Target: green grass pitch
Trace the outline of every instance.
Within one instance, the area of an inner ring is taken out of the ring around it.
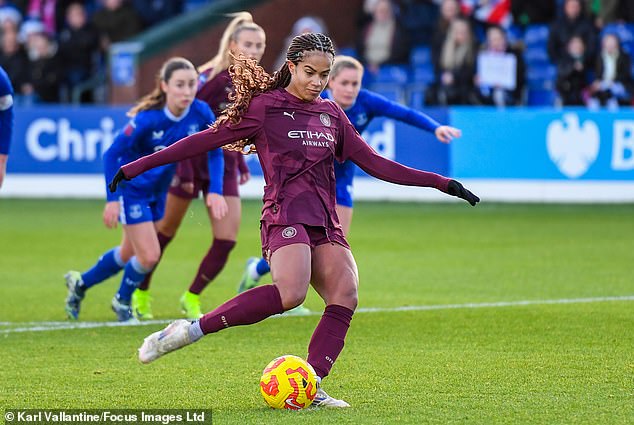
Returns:
[[[107,249],[117,244],[122,232],[106,230],[101,223],[102,202],[81,200],[31,200],[1,199],[0,210],[0,409],[21,408],[213,408],[215,424],[287,423],[320,424],[464,423],[471,424],[633,424],[634,418],[634,205],[591,206],[483,204],[473,208],[463,203],[431,204],[357,203],[350,241],[360,272],[360,313],[355,314],[344,351],[323,386],[331,395],[347,400],[353,408],[342,410],[275,411],[266,407],[257,389],[261,370],[271,359],[282,354],[306,355],[307,342],[320,316],[270,318],[256,325],[225,330],[150,365],[141,365],[134,355],[143,338],[164,325],[35,331],[49,322],[64,321],[63,304],[65,293],[62,276],[68,269],[85,270]],[[211,238],[204,208],[196,201],[177,238],[168,249],[153,282],[154,310],[158,319],[178,318],[178,298],[188,285]],[[223,273],[202,293],[203,308],[210,310],[234,294],[246,258],[259,254],[259,202],[245,202],[240,239]],[[80,321],[103,322],[115,319],[108,306],[119,282],[115,277],[88,292]],[[323,305],[312,289],[305,305],[317,312]]]

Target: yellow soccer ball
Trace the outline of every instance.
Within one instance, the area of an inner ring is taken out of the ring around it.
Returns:
[[[317,390],[317,384],[315,370],[303,359],[293,355],[284,355],[273,360],[267,365],[262,374],[260,381],[260,391],[266,403],[272,408],[281,409],[299,410],[308,407],[314,400]]]

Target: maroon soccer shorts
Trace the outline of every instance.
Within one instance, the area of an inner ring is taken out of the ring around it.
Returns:
[[[313,249],[318,246],[328,243],[332,244],[336,243],[350,250],[350,247],[341,228],[329,229],[319,226],[309,226],[301,224],[283,225],[269,224],[262,221],[261,226],[262,254],[264,258],[269,262],[272,254],[278,249],[285,246],[298,243],[309,245]]]

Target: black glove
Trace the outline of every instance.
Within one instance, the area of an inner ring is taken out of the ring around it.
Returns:
[[[463,199],[470,203],[474,207],[480,200],[480,198],[465,188],[463,186],[461,183],[455,180],[450,180],[448,184],[448,188],[447,193],[453,196],[455,196]]]
[[[116,191],[117,187],[122,180],[126,180],[126,181],[130,180],[130,179],[126,177],[121,169],[119,169],[116,174],[113,178],[111,182],[109,184],[109,189],[112,194]]]

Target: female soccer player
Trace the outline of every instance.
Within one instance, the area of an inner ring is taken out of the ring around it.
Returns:
[[[224,150],[224,169],[223,194],[228,206],[228,212],[223,218],[216,218],[208,207],[213,235],[212,245],[203,259],[189,288],[180,299],[181,309],[187,318],[196,319],[202,316],[199,296],[209,282],[217,276],[226,264],[230,252],[235,245],[241,218],[241,208],[238,185],[245,183],[251,178],[242,153]],[[250,13],[242,12],[236,14],[225,30],[220,42],[218,53],[208,62],[200,67],[198,99],[206,102],[218,117],[229,104],[228,96],[234,89],[227,69],[233,62],[233,58],[242,54],[259,62],[264,52],[266,39],[264,30],[254,22]],[[161,253],[175,235],[193,199],[198,198],[200,190],[206,193],[209,183],[206,154],[201,155],[178,163],[176,175],[168,192],[164,218],[156,224]],[[133,311],[138,318],[149,319],[153,318],[148,290],[152,274],[151,272],[134,293],[132,299]],[[207,198],[220,196],[214,193],[208,193]]]
[[[315,369],[319,382],[327,376],[341,351],[357,302],[358,273],[356,265],[335,211],[335,185],[333,161],[350,159],[371,175],[398,184],[432,187],[476,204],[480,199],[456,181],[433,173],[412,169],[381,157],[365,143],[338,105],[318,97],[327,84],[334,57],[331,39],[322,34],[308,33],[294,38],[287,51],[287,62],[271,77],[252,60],[238,60],[232,76],[237,95],[236,100],[210,129],[188,137],[166,149],[123,166],[110,184],[111,191],[124,179],[130,179],[150,169],[240,140],[231,147],[242,149],[246,145],[256,147],[266,182],[261,221],[262,252],[271,263],[273,284],[259,286],[238,295],[196,321],[178,320],[146,338],[139,350],[139,359],[145,364],[224,328],[252,324],[297,306],[303,301],[310,283],[327,305],[308,347],[308,361]],[[314,404],[323,406],[348,407],[348,403],[328,396],[320,386]]]
[[[112,301],[112,308],[120,322],[134,320],[130,306],[131,294],[157,263],[160,255],[160,248],[154,224],[163,216],[166,193],[174,172],[174,165],[155,168],[134,181],[125,183],[115,192],[108,192],[103,217],[104,224],[109,228],[116,228],[118,219],[123,225],[123,239],[120,245],[103,254],[92,268],[85,272],[70,271],[65,275],[68,292],[65,308],[69,319],[77,319],[86,290],[125,269],[118,292]],[[195,99],[198,75],[193,65],[185,58],[170,58],[161,68],[154,91],[142,98],[128,113],[132,119],[118,135],[104,155],[105,181],[110,181],[120,166],[148,154],[161,150],[182,138],[206,128],[214,121],[214,116],[207,104]],[[214,216],[219,219],[225,215],[228,208],[222,196],[222,174],[224,166],[221,149],[211,149],[210,154],[211,191],[217,194],[211,206]]]
[[[349,119],[359,133],[364,132],[374,117],[386,117],[406,123],[432,133],[443,143],[449,143],[452,139],[461,135],[460,130],[452,127],[440,124],[426,114],[391,101],[382,96],[360,87],[364,71],[363,65],[353,57],[345,56],[337,56],[332,67],[328,88],[325,92],[325,97],[334,101],[342,108]],[[353,212],[353,200],[352,193],[354,176],[356,167],[351,160],[347,160],[342,163],[334,162],[336,182],[336,211],[345,235],[349,233]],[[269,265],[264,258],[251,257],[248,261],[239,286],[239,292],[249,289],[257,285],[261,277],[270,271]]]
[[[13,89],[9,78],[4,69],[0,66],[0,187],[2,186],[6,172],[6,166],[8,159],[13,129],[13,121],[14,117],[13,108]]]

